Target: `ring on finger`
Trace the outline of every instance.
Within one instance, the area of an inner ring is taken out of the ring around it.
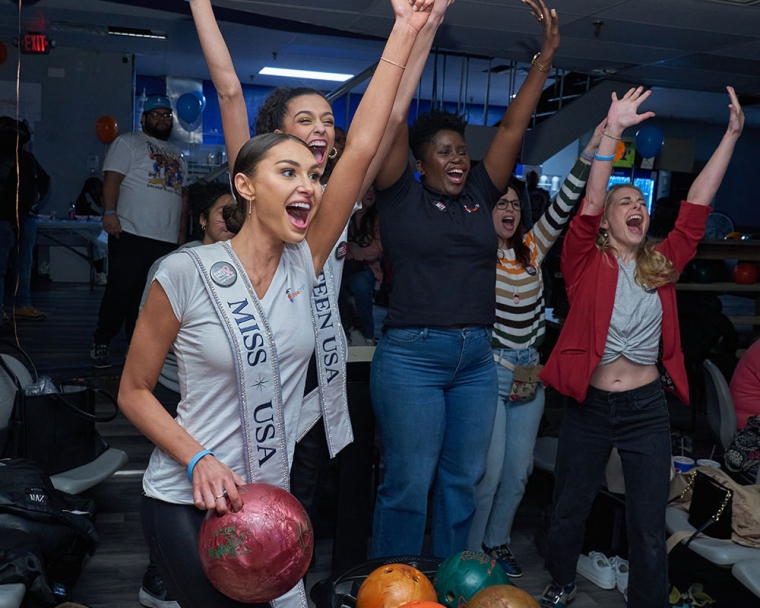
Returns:
[[[214,496],[215,501],[216,500],[226,497],[227,493],[227,492],[225,489],[220,495],[216,496]]]
[[[540,13],[537,17],[537,19],[540,23],[541,22],[544,20],[544,16],[541,14]]]

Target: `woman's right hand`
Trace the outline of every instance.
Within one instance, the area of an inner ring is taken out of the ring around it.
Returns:
[[[632,88],[619,100],[615,92],[612,93],[612,103],[608,112],[606,129],[613,135],[619,135],[624,130],[654,116],[654,112],[649,111],[638,115],[638,107],[651,95],[651,90],[644,91],[643,87]]]
[[[222,462],[218,460],[212,455],[208,454],[200,459],[194,467],[192,476],[193,482],[193,497],[195,506],[202,510],[215,510],[220,516],[228,512],[228,500],[232,511],[236,513],[242,509],[243,503],[237,487],[245,484],[244,480]]]

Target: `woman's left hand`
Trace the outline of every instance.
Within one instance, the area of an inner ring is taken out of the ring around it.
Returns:
[[[438,3],[447,5],[448,0],[390,0],[397,20],[407,24],[419,33],[430,17],[434,4]]]
[[[730,85],[727,88],[731,101],[729,105],[730,113],[727,134],[733,135],[737,137],[741,134],[744,126],[744,114],[734,89]]]
[[[541,26],[543,31],[543,39],[542,56],[552,53],[559,47],[560,39],[558,16],[555,9],[548,10],[543,0],[521,0],[531,8],[533,16],[537,19]]]

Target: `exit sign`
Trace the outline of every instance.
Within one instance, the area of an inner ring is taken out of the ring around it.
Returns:
[[[53,46],[55,44],[44,34],[32,32],[25,34],[19,39],[18,44],[21,53],[28,54],[48,54]]]

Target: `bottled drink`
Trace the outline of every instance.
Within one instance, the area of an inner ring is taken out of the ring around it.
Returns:
[[[75,220],[76,210],[76,204],[72,202],[69,207],[68,215],[68,219],[71,220]]]

